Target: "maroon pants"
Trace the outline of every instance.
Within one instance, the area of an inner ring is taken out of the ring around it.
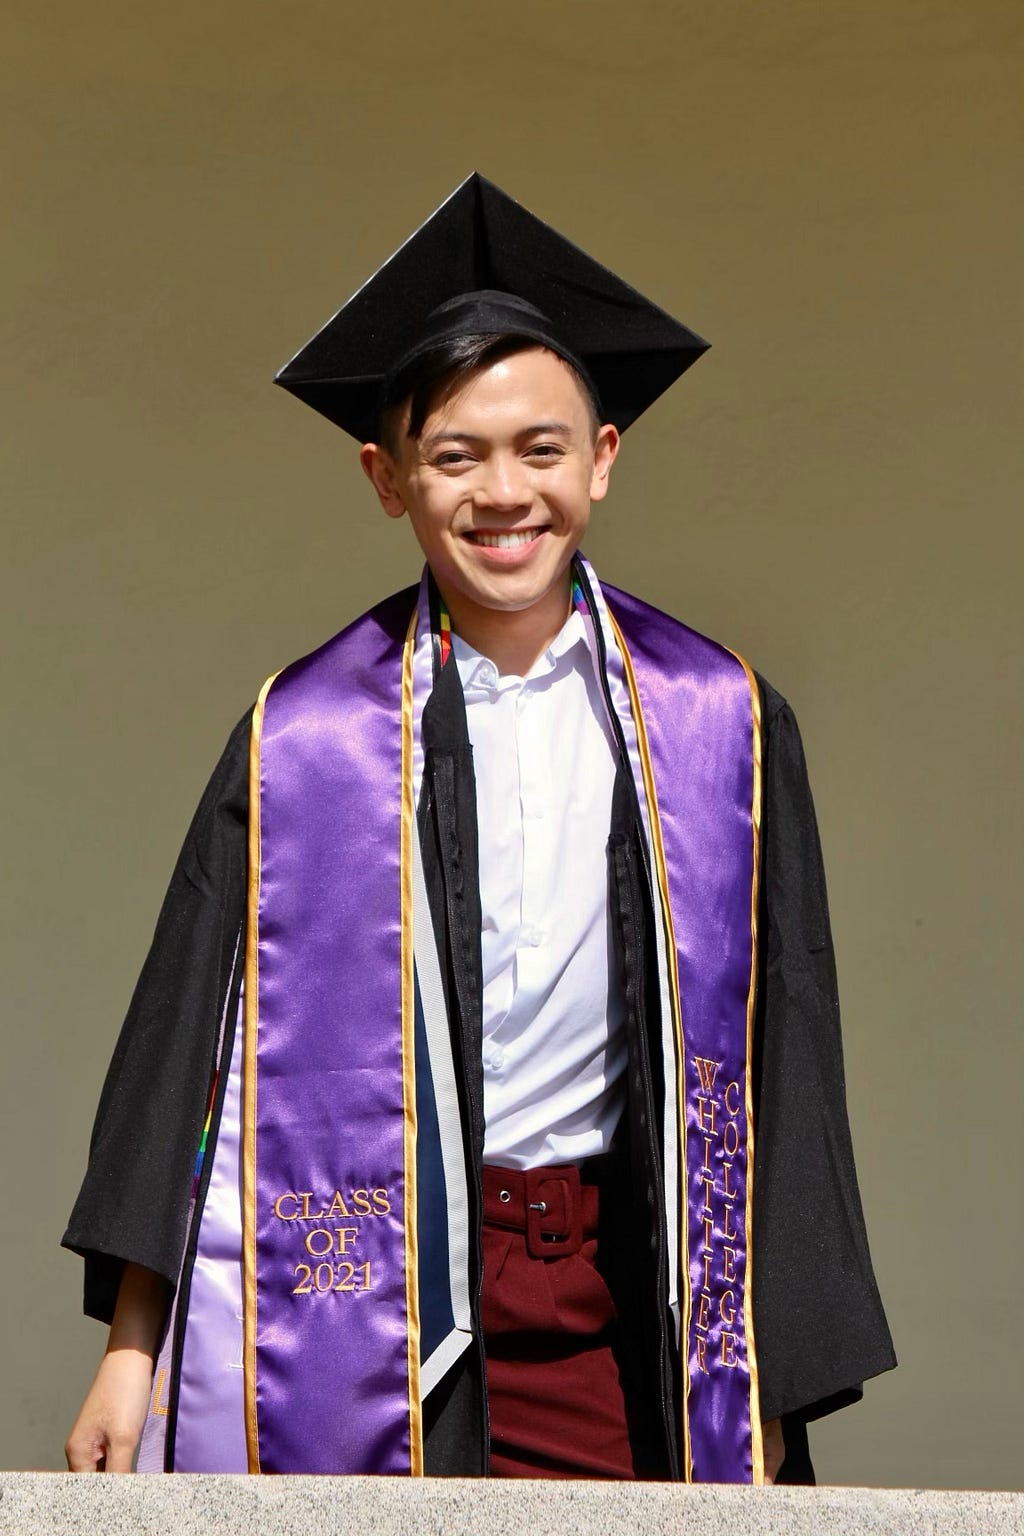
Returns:
[[[634,1478],[622,1387],[613,1349],[617,1312],[596,1264],[599,1189],[581,1182],[576,1167],[554,1167],[521,1172],[484,1167],[484,1271],[482,1306],[491,1430],[491,1472],[494,1476],[553,1478]]]

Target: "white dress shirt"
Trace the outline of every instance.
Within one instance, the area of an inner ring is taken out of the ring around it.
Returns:
[[[615,764],[613,738],[583,619],[576,611],[525,678],[499,675],[494,665],[454,635],[452,647],[464,689],[476,780],[482,921],[485,1162],[518,1168],[577,1161],[607,1149],[624,1102],[625,1033],[619,979],[610,973],[607,854]]]

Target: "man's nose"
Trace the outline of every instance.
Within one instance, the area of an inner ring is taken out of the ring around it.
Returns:
[[[514,511],[529,503],[530,497],[528,474],[518,455],[502,455],[498,454],[488,459],[484,465],[477,495],[477,505],[504,511]]]

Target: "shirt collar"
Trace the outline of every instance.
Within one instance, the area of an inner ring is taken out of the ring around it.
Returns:
[[[485,656],[474,649],[456,634],[452,634],[452,648],[464,690],[480,687],[490,689],[542,678],[555,669],[560,661],[578,646],[584,647],[579,658],[573,660],[577,666],[583,655],[591,650],[591,635],[579,612],[574,609],[550,644],[534,663],[525,679],[509,676],[500,678],[494,664]]]

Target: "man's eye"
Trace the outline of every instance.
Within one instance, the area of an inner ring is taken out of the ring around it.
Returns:
[[[470,455],[463,452],[453,450],[438,455],[434,462],[436,467],[457,467],[470,462]]]
[[[547,459],[553,459],[562,457],[564,453],[562,447],[556,444],[538,444],[533,446],[528,450],[529,456]]]

